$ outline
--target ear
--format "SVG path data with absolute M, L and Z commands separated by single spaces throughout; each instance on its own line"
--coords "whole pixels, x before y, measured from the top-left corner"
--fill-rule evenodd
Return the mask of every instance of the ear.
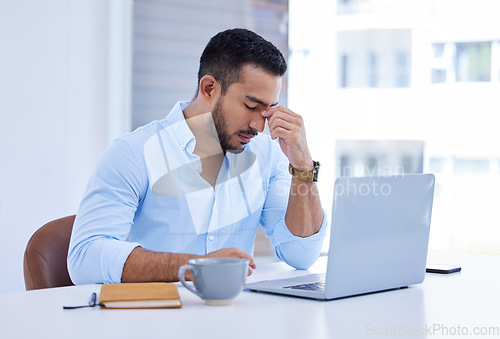
M 218 99 L 221 92 L 220 84 L 213 76 L 209 75 L 205 75 L 200 79 L 199 88 L 199 95 L 204 101 L 211 102 L 215 103 Z

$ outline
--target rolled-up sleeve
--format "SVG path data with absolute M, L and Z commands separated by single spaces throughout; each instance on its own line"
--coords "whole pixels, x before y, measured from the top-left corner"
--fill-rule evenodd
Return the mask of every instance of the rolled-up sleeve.
M 141 244 L 126 241 L 129 234 L 137 207 L 142 197 L 146 183 L 144 169 L 132 147 L 121 140 L 116 140 L 102 155 L 91 177 L 86 191 L 78 211 L 73 228 L 68 254 L 67 266 L 71 279 L 75 284 L 100 283 L 120 283 L 124 264 L 133 249 Z
M 271 238 L 277 257 L 296 269 L 307 269 L 312 266 L 317 259 L 319 257 L 325 236 L 327 227 L 327 220 L 325 211 L 323 209 L 323 221 L 320 230 L 316 233 L 308 237 L 299 237 L 292 234 L 286 226 L 284 218 L 280 219 L 275 228 Z
M 320 230 L 316 233 L 308 237 L 300 237 L 295 235 L 290 232 L 285 222 L 285 217 L 290 190 L 291 180 L 291 176 L 288 172 L 288 160 L 276 144 L 273 151 L 273 169 L 270 177 L 268 190 L 261 217 L 260 223 L 266 231 L 266 236 L 270 237 L 272 243 L 278 258 L 294 268 L 301 269 L 307 269 L 312 266 L 319 256 L 326 233 L 327 226 L 327 219 L 325 211 L 323 209 L 323 220 Z

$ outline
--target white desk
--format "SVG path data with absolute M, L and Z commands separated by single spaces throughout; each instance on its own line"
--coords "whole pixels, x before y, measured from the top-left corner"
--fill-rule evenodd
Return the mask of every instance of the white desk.
M 63 310 L 61 305 L 78 305 L 87 303 L 92 292 L 99 292 L 100 285 L 89 285 L 6 294 L 0 295 L 0 338 L 163 338 L 256 338 L 350 338 L 373 337 L 392 330 L 408 338 L 426 338 L 426 328 L 436 327 L 435 332 L 427 332 L 427 336 L 438 338 L 444 333 L 437 326 L 446 326 L 449 332 L 467 330 L 470 338 L 499 337 L 500 327 L 500 256 L 444 252 L 429 254 L 429 262 L 462 265 L 462 272 L 449 275 L 428 274 L 423 284 L 405 289 L 325 302 L 248 292 L 242 292 L 234 301 L 234 305 L 221 307 L 207 306 L 197 297 L 182 287 L 178 288 L 184 306 L 180 309 L 144 310 L 102 310 L 98 307 L 73 310 Z M 307 274 L 309 271 L 296 271 L 281 263 L 261 265 L 250 278 L 248 282 L 280 277 Z M 470 335 L 476 327 L 497 327 L 497 336 Z M 326 258 L 321 258 L 310 271 L 318 272 L 323 270 Z

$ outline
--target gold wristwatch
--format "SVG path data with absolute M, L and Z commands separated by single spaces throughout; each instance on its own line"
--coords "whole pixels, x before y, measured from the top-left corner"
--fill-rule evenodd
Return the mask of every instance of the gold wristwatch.
M 295 168 L 290 164 L 289 165 L 289 171 L 292 176 L 298 179 L 306 182 L 313 183 L 317 182 L 320 165 L 320 163 L 316 161 L 313 161 L 313 170 L 309 172 L 306 172 L 300 171 Z

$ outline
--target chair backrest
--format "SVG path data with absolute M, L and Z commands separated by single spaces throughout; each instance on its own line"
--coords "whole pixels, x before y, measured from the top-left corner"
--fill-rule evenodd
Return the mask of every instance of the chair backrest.
M 31 290 L 74 285 L 71 280 L 67 268 L 67 257 L 70 239 L 75 216 L 73 215 L 49 222 L 36 231 L 28 242 L 24 255 L 24 275 L 26 290 Z

